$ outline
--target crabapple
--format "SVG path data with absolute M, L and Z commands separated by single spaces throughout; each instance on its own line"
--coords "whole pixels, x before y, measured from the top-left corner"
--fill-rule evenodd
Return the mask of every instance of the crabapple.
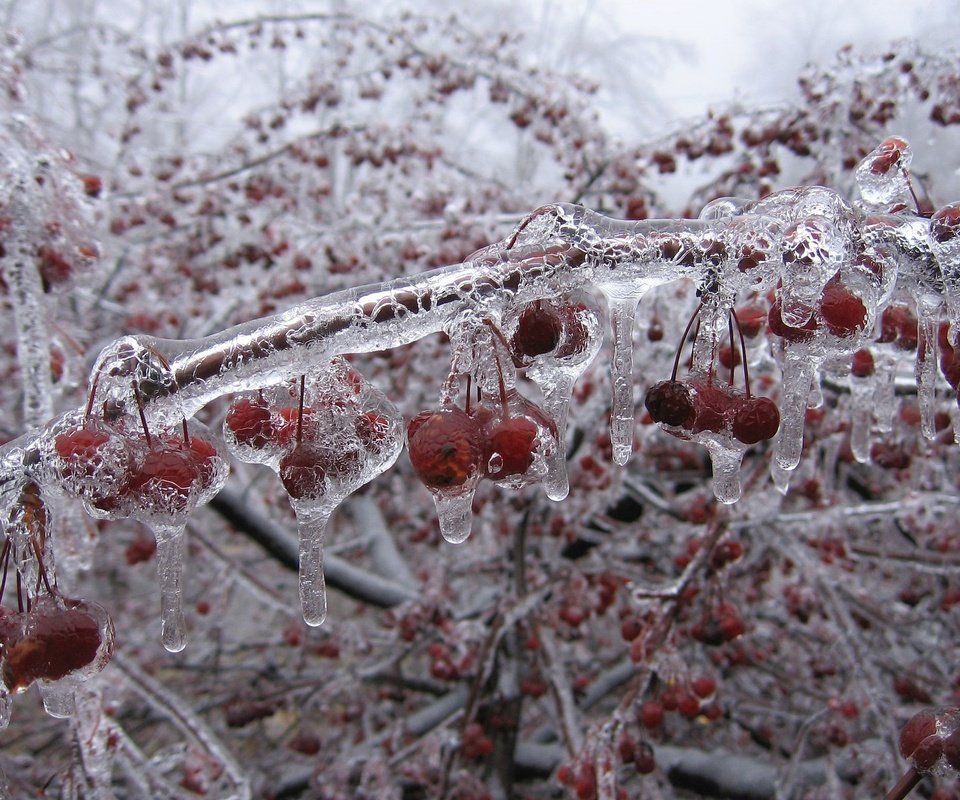
M 867 310 L 864 302 L 847 288 L 837 273 L 826 283 L 823 289 L 820 300 L 820 313 L 826 327 L 832 334 L 838 337 L 848 337 L 860 331 L 865 327 L 867 318 Z
M 770 398 L 753 396 L 740 399 L 737 405 L 732 425 L 732 432 L 735 438 L 744 444 L 749 445 L 773 438 L 779 429 L 780 419 L 779 408 Z
M 241 398 L 232 404 L 224 420 L 224 427 L 238 444 L 243 445 L 256 449 L 262 449 L 275 441 L 276 432 L 270 410 L 262 400 L 246 398 Z
M 475 419 L 456 406 L 446 406 L 439 409 L 422 412 L 410 421 L 407 432 L 408 448 L 411 463 L 419 479 L 431 490 L 456 489 L 464 486 L 480 476 L 484 464 L 480 425 Z
M 943 749 L 943 744 L 938 732 L 937 719 L 936 713 L 930 710 L 924 710 L 914 715 L 906 724 L 901 731 L 899 739 L 899 747 L 901 755 L 912 763 L 917 770 L 922 772 L 931 770 L 940 759 Z
M 695 417 L 695 409 L 693 396 L 688 386 L 676 380 L 659 381 L 647 391 L 644 402 L 645 406 L 651 417 L 654 421 L 668 425 L 687 428 L 691 426 Z

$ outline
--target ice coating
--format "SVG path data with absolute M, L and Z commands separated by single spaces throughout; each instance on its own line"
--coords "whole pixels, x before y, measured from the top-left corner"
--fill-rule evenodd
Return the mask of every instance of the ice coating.
M 855 177 L 862 200 L 869 205 L 879 207 L 890 206 L 898 203 L 910 203 L 913 198 L 908 177 L 910 164 L 912 160 L 912 150 L 906 141 L 898 137 L 890 137 L 873 150 L 857 167 Z
M 321 625 L 326 620 L 327 608 L 323 562 L 323 548 L 326 532 L 333 509 L 325 504 L 321 505 L 305 506 L 298 504 L 296 511 L 299 539 L 299 592 L 303 618 L 307 625 L 314 627 Z
M 612 442 L 618 464 L 629 458 L 634 420 L 633 318 L 648 290 L 683 278 L 694 282 L 704 301 L 693 363 L 697 375 L 711 375 L 718 347 L 727 334 L 727 311 L 748 291 L 760 305 L 770 305 L 771 351 L 783 373 L 775 394 L 782 413 L 774 478 L 782 486 L 801 456 L 805 407 L 816 402 L 821 367 L 830 372 L 873 337 L 875 320 L 890 303 L 912 302 L 921 323 L 915 377 L 919 389 L 924 434 L 932 435 L 938 377 L 937 356 L 939 325 L 946 313 L 954 335 L 960 323 L 960 253 L 957 205 L 945 206 L 929 221 L 900 206 L 899 185 L 909 171 L 910 149 L 888 139 L 860 167 L 862 204 L 852 206 L 836 192 L 817 186 L 778 191 L 756 202 L 726 197 L 708 204 L 696 220 L 619 221 L 574 205 L 547 205 L 525 218 L 507 239 L 480 250 L 462 264 L 315 299 L 272 317 L 247 323 L 206 338 L 186 342 L 127 336 L 104 350 L 92 372 L 93 396 L 86 412 L 68 412 L 40 433 L 2 447 L 2 476 L 16 480 L 28 469 L 52 487 L 80 498 L 89 514 L 111 518 L 134 516 L 150 524 L 171 515 L 178 524 L 222 484 L 221 455 L 210 456 L 213 476 L 200 475 L 188 487 L 148 477 L 130 481 L 152 459 L 150 470 L 161 473 L 190 446 L 176 428 L 209 401 L 228 392 L 243 392 L 250 404 L 265 403 L 264 444 L 227 426 L 224 437 L 236 457 L 281 468 L 287 445 L 273 436 L 291 435 L 291 420 L 280 413 L 289 382 L 340 355 L 392 348 L 453 327 L 463 318 L 500 325 L 506 338 L 522 309 L 539 300 L 558 304 L 577 293 L 602 295 L 607 299 L 613 336 Z M 311 406 L 296 423 L 313 450 L 314 463 L 324 463 L 333 449 L 348 456 L 326 464 L 311 491 L 306 467 L 297 502 L 314 504 L 342 496 L 393 462 L 370 442 L 364 448 L 334 412 Z M 548 351 L 534 355 L 523 367 L 542 391 L 545 411 L 557 428 L 557 447 L 538 450 L 546 469 L 539 475 L 549 496 L 559 500 L 569 491 L 563 463 L 567 406 L 575 380 L 600 346 L 596 315 L 582 318 L 586 344 L 582 360 Z M 877 346 L 875 425 L 882 431 L 892 417 L 894 376 L 904 358 L 884 341 Z M 731 467 L 737 447 L 722 439 L 707 444 L 719 467 L 718 495 L 735 496 Z M 446 531 L 455 539 L 462 537 L 470 514 L 466 494 L 442 496 Z M 870 421 L 855 397 L 854 448 L 858 459 L 868 450 Z M 495 393 L 495 380 L 479 371 L 485 393 Z M 370 409 L 366 425 L 378 429 L 380 412 Z M 78 440 L 57 446 L 57 436 L 80 434 Z M 385 424 L 397 443 L 401 425 Z M 321 444 L 320 429 L 336 446 Z M 147 425 L 157 442 L 148 442 Z

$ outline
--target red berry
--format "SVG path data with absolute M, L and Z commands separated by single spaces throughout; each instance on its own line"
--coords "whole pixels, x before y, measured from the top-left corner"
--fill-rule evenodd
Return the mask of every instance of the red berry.
M 272 414 L 262 401 L 243 398 L 233 403 L 226 416 L 224 423 L 225 427 L 239 444 L 256 449 L 262 449 L 275 440 L 276 432 L 272 419 Z
M 940 209 L 932 216 L 930 224 L 931 234 L 936 242 L 943 243 L 953 240 L 960 231 L 960 203 L 954 203 Z
M 558 347 L 563 331 L 563 323 L 555 309 L 543 301 L 538 300 L 527 307 L 521 312 L 516 330 L 511 340 L 515 354 L 521 357 L 521 361 L 552 352 Z
M 726 429 L 729 413 L 736 398 L 729 389 L 714 383 L 703 381 L 698 381 L 692 384 L 695 392 L 694 399 L 695 416 L 691 431 L 695 433 L 705 431 L 720 433 Z
M 818 326 L 815 316 L 811 315 L 810 319 L 800 328 L 787 325 L 782 319 L 782 306 L 780 298 L 776 297 L 771 305 L 768 316 L 768 322 L 771 333 L 792 342 L 803 342 L 811 340 L 814 336 Z
M 653 700 L 648 700 L 643 703 L 638 713 L 638 722 L 645 728 L 649 730 L 656 730 L 662 725 L 664 717 L 664 709 L 660 702 Z
M 408 426 L 407 437 L 411 463 L 418 477 L 429 489 L 436 490 L 462 487 L 479 476 L 484 463 L 480 424 L 476 420 L 457 407 L 449 406 L 437 410 L 423 412 L 412 419 Z
M 751 338 L 755 337 L 760 333 L 764 326 L 768 313 L 766 308 L 760 305 L 752 304 L 735 310 L 737 320 L 740 330 L 745 338 Z
M 914 715 L 906 724 L 901 731 L 899 739 L 899 746 L 901 755 L 910 761 L 918 771 L 928 771 L 938 762 L 942 753 L 942 742 L 937 732 L 937 716 L 933 711 L 925 710 Z
M 3 665 L 3 681 L 10 692 L 21 692 L 36 680 L 56 681 L 92 663 L 96 657 L 101 645 L 101 623 L 78 602 L 77 607 L 44 609 L 29 613 L 26 633 L 6 650 Z
M 656 768 L 656 763 L 653 749 L 649 743 L 641 740 L 636 747 L 633 756 L 633 762 L 638 773 L 642 775 L 646 775 L 652 773 Z
M 851 363 L 851 373 L 854 377 L 865 378 L 873 375 L 875 368 L 874 359 L 870 349 L 862 348 L 854 352 Z
M 907 142 L 900 137 L 889 137 L 882 142 L 873 152 L 870 157 L 869 169 L 872 174 L 879 176 L 885 175 L 895 166 L 900 164 L 903 152 L 908 148 Z
M 359 459 L 359 453 L 354 450 L 335 450 L 323 444 L 313 441 L 303 441 L 298 444 L 288 453 L 281 458 L 278 466 L 281 481 L 290 498 L 295 500 L 318 499 L 326 492 L 325 478 L 335 479 L 344 478 L 356 469 Z
M 698 698 L 705 699 L 712 697 L 716 690 L 716 683 L 714 679 L 706 676 L 702 676 L 692 680 L 691 687 L 693 692 Z
M 944 738 L 942 746 L 943 754 L 950 767 L 956 771 L 960 771 L 960 727 L 957 727 Z
M 744 444 L 749 445 L 773 438 L 779 429 L 780 419 L 779 409 L 775 403 L 769 398 L 753 396 L 749 398 L 742 398 L 737 405 L 732 427 L 732 432 L 735 438 Z
M 692 426 L 695 416 L 695 410 L 692 392 L 685 384 L 674 380 L 658 382 L 647 391 L 644 402 L 645 406 L 651 417 L 656 422 L 674 426 L 688 428 Z
M 499 420 L 489 433 L 486 442 L 487 458 L 485 459 L 488 471 L 487 476 L 493 480 L 500 480 L 510 476 L 521 475 L 527 472 L 533 462 L 533 453 L 539 429 L 536 423 L 528 417 L 507 417 Z
M 130 480 L 129 491 L 139 497 L 140 503 L 155 511 L 179 514 L 187 509 L 192 492 L 200 486 L 202 480 L 198 463 L 189 449 L 162 443 L 150 449 Z
M 700 708 L 700 701 L 692 694 L 686 692 L 679 694 L 677 707 L 680 714 L 689 719 L 693 719 L 699 714 Z
M 847 337 L 863 330 L 866 324 L 867 316 L 867 310 L 862 300 L 850 291 L 843 283 L 838 273 L 826 283 L 820 298 L 820 313 L 827 328 L 832 334 L 838 337 Z

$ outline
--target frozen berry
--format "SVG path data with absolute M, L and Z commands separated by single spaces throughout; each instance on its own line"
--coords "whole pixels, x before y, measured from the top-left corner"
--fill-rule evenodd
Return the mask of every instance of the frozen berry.
M 865 378 L 873 375 L 875 367 L 874 359 L 870 349 L 862 348 L 853 353 L 851 364 L 851 373 L 854 377 L 861 378 Z
M 527 472 L 533 462 L 533 454 L 539 429 L 535 422 L 527 416 L 502 418 L 490 431 L 486 443 L 488 455 L 487 462 L 487 476 L 493 480 L 500 480 L 509 476 L 521 475 Z
M 144 459 L 130 479 L 129 491 L 137 497 L 140 503 L 154 511 L 179 514 L 188 509 L 192 493 L 200 488 L 201 480 L 200 465 L 190 450 L 164 442 L 148 450 Z
M 749 445 L 773 438 L 779 429 L 780 419 L 779 408 L 770 398 L 753 396 L 749 398 L 742 398 L 738 403 L 732 425 L 732 432 L 735 438 L 744 444 Z
M 317 499 L 323 495 L 326 490 L 325 479 L 338 480 L 347 476 L 357 468 L 360 454 L 355 450 L 334 449 L 329 446 L 313 441 L 304 441 L 280 459 L 279 466 L 280 479 L 289 496 L 294 500 Z
M 960 203 L 953 203 L 938 210 L 931 219 L 930 224 L 931 235 L 937 243 L 943 243 L 953 240 L 960 231 Z
M 10 692 L 21 692 L 36 680 L 56 681 L 92 663 L 97 656 L 102 642 L 101 622 L 79 603 L 75 608 L 44 608 L 31 613 L 25 634 L 6 651 L 2 671 L 4 683 Z
M 730 389 L 707 381 L 698 381 L 692 384 L 695 392 L 693 400 L 695 411 L 695 415 L 691 431 L 695 433 L 706 431 L 719 434 L 727 429 L 727 422 L 731 409 L 736 398 Z
M 519 357 L 528 359 L 554 351 L 560 342 L 563 331 L 563 323 L 555 309 L 543 301 L 538 300 L 525 308 L 520 315 L 516 330 L 511 340 L 512 349 Z
M 413 467 L 420 480 L 431 490 L 438 490 L 463 487 L 480 475 L 484 461 L 480 425 L 475 419 L 455 405 L 436 410 L 423 412 L 412 419 L 407 430 L 409 456 Z
M 782 307 L 781 300 L 777 296 L 771 305 L 768 315 L 768 322 L 771 333 L 791 342 L 803 342 L 811 340 L 814 336 L 818 326 L 815 316 L 811 316 L 805 324 L 799 328 L 788 325 L 782 318 Z
M 908 147 L 907 142 L 901 138 L 893 136 L 886 139 L 875 149 L 869 158 L 869 169 L 872 174 L 879 176 L 885 175 L 893 168 L 900 165 L 904 153 Z
M 820 300 L 820 313 L 827 329 L 837 337 L 847 337 L 863 330 L 866 324 L 867 316 L 867 310 L 863 301 L 849 290 L 844 284 L 838 274 L 829 280 L 824 287 Z
M 648 390 L 645 397 L 644 404 L 652 419 L 656 422 L 672 426 L 688 428 L 692 425 L 695 415 L 695 410 L 692 392 L 685 384 L 674 380 L 660 381 Z
M 272 415 L 266 404 L 259 400 L 244 398 L 234 402 L 227 414 L 224 423 L 225 428 L 238 444 L 243 445 L 256 449 L 261 449 L 267 446 L 274 440 L 276 433 L 272 420 Z
M 933 768 L 939 760 L 942 753 L 942 742 L 937 730 L 937 716 L 933 711 L 925 710 L 914 715 L 906 724 L 901 731 L 899 739 L 899 746 L 901 754 L 904 758 L 909 760 L 918 771 L 927 771 Z

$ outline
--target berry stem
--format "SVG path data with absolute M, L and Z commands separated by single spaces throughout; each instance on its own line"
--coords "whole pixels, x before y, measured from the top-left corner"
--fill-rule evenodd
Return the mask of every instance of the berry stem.
M 297 424 L 296 439 L 298 446 L 302 441 L 302 426 L 304 405 L 305 383 L 305 375 L 300 375 Z
M 741 357 L 743 369 L 745 386 L 745 395 L 748 400 L 751 396 L 750 381 L 747 360 L 747 353 L 745 345 L 745 340 L 739 320 L 734 309 L 731 309 L 731 314 L 732 320 L 736 327 L 740 343 Z
M 9 538 L 6 538 L 3 545 L 2 551 L 0 551 L 0 561 L 2 561 L 2 578 L 0 578 L 0 604 L 2 602 L 8 575 L 9 562 L 11 550 L 11 543 Z
M 884 800 L 902 800 L 919 784 L 923 776 L 912 765 L 885 797 Z
M 131 384 L 138 410 L 139 415 L 143 429 L 146 442 L 149 448 L 153 449 L 153 439 L 149 431 L 145 413 L 143 400 L 136 381 Z
M 700 302 L 690 317 L 682 335 L 675 357 L 673 369 L 671 376 L 671 382 L 675 382 L 677 377 L 682 350 L 694 322 L 697 318 L 702 307 L 702 302 Z
M 909 191 L 914 202 L 917 213 L 919 216 L 923 216 L 921 209 L 920 202 L 914 188 L 912 179 L 908 168 L 901 163 L 900 165 L 903 176 L 906 180 Z
M 735 381 L 735 370 L 736 364 L 734 355 L 735 351 L 735 347 L 733 325 L 732 317 L 728 315 L 728 336 L 730 351 L 729 383 L 732 387 Z

